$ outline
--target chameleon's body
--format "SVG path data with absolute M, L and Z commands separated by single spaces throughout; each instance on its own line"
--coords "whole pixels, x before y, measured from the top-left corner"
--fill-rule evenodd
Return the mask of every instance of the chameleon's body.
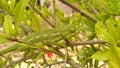
M 19 40 L 26 43 L 23 43 L 18 43 L 18 42 L 12 45 L 12 46 L 5 49 L 1 51 L 0 50 L 0 55 L 13 51 L 24 51 L 30 49 L 35 49 L 36 48 L 34 45 L 34 47 L 30 45 L 24 44 L 27 43 L 35 45 L 34 44 L 41 42 L 43 45 L 53 45 L 53 43 L 56 43 L 60 41 L 61 40 L 67 39 L 72 37 L 79 33 L 79 32 L 75 26 L 71 25 L 64 25 L 66 26 L 61 26 L 57 28 L 47 30 L 35 33 L 22 38 L 22 39 Z

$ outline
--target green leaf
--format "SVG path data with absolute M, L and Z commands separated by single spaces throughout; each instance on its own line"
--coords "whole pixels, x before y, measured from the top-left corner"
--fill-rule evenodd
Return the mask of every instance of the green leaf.
M 89 21 L 85 24 L 87 24 L 87 30 L 92 31 L 90 32 L 95 32 L 95 24 L 92 22 Z
M 109 49 L 110 52 L 108 57 L 109 65 L 110 68 L 120 68 L 120 63 L 119 65 L 120 61 L 120 55 L 119 51 L 120 53 L 120 48 L 115 44 L 111 46 L 110 47 L 110 51 Z
M 11 3 L 7 5 L 10 7 L 10 10 L 13 14 L 15 7 L 15 0 L 11 0 Z
M 45 16 L 43 17 L 49 17 L 50 13 L 50 12 L 47 7 L 42 7 L 41 9 L 41 13 Z
M 112 34 L 110 34 L 106 28 L 106 26 L 101 22 L 103 21 L 98 21 L 96 25 L 95 26 L 95 30 L 98 36 L 105 41 L 109 43 L 113 43 L 114 39 L 112 36 Z
M 3 59 L 4 58 L 0 57 L 0 62 L 1 60 L 0 64 L 0 68 L 1 68 L 6 65 L 8 61 Z
M 4 43 L 8 41 L 7 39 L 0 38 L 0 44 Z
M 11 17 L 8 15 L 6 16 L 5 17 L 3 27 L 4 31 L 6 32 L 8 36 L 13 36 L 15 32 L 14 30 L 14 26 L 13 26 Z
M 6 38 L 6 36 L 4 34 L 0 33 L 0 44 L 8 41 Z
M 0 8 L 4 8 L 5 4 L 6 4 L 6 0 L 0 0 Z
M 117 29 L 116 27 L 117 33 L 117 37 L 119 41 L 120 39 L 120 20 L 117 25 Z
M 113 40 L 116 42 L 118 40 L 117 36 L 117 32 L 115 26 L 114 27 L 115 21 L 114 19 L 108 19 L 106 22 L 107 27 L 109 32 L 111 35 L 112 38 L 113 36 Z
M 44 54 L 45 54 L 44 51 L 41 51 L 39 55 L 36 57 L 39 59 L 43 58 Z
M 0 14 L 0 27 L 1 25 L 2 24 L 4 19 L 4 15 L 2 14 Z
M 30 0 L 20 0 L 17 4 L 15 8 L 14 15 L 15 22 L 16 30 L 17 31 L 21 21 L 22 20 L 25 9 L 29 1 Z
M 109 51 L 107 50 L 103 51 L 99 51 L 92 55 L 91 57 L 92 59 L 96 59 L 100 61 L 108 60 L 108 57 Z
M 31 18 L 32 16 L 32 21 L 31 22 L 33 27 L 33 31 L 34 30 L 37 32 L 41 30 L 40 23 L 40 17 L 36 15 L 32 10 L 30 13 Z

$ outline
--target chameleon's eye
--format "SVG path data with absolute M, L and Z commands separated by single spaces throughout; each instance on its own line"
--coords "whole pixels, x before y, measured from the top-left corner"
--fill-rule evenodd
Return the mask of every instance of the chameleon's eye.
M 69 30 L 71 32 L 75 32 L 76 28 L 74 27 L 70 27 Z

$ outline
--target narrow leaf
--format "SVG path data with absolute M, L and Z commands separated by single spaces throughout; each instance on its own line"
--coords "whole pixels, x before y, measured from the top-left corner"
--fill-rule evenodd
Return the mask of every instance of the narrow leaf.
M 16 30 L 17 31 L 21 21 L 22 20 L 25 9 L 29 1 L 30 0 L 20 0 L 16 6 L 15 8 L 14 15 L 15 22 Z
M 113 20 L 109 19 L 106 21 L 107 27 L 108 28 L 110 35 L 111 33 L 111 37 L 113 37 L 114 41 L 115 41 L 119 40 L 117 38 L 117 32 L 115 26 L 114 27 L 115 21 L 112 19 Z
M 6 32 L 8 36 L 13 36 L 14 34 L 14 27 L 13 26 L 11 17 L 8 15 L 6 16 L 5 17 L 3 27 L 4 31 Z
M 111 43 L 115 40 L 114 39 L 110 33 L 108 31 L 104 24 L 100 21 L 98 22 L 97 23 L 95 27 L 96 32 L 99 37 L 105 41 Z
M 99 51 L 92 55 L 91 58 L 96 59 L 100 61 L 102 61 L 107 60 L 109 52 L 110 51 L 107 50 L 103 51 Z

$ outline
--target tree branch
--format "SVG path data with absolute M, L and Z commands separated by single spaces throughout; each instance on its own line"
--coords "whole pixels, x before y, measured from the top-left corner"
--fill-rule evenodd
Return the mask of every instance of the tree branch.
M 93 41 L 89 41 L 77 42 L 70 42 L 66 45 L 68 46 L 66 47 L 77 46 L 89 45 L 94 44 L 103 44 L 107 43 L 107 42 L 100 40 L 94 41 L 96 40 L 91 40 Z M 56 47 L 53 49 L 60 49 L 64 47 L 58 47 L 60 48 Z
M 75 62 L 71 59 L 69 58 L 67 61 L 67 63 L 71 65 L 72 67 L 73 68 L 81 68 L 80 64 L 79 64 Z
M 37 11 L 37 7 L 36 9 L 31 3 L 29 4 L 32 9 L 40 16 L 44 19 L 42 20 L 45 20 L 51 27 L 55 28 L 56 27 L 49 22 L 51 21 L 49 21 L 43 16 L 41 12 L 40 13 L 38 9 Z
M 107 42 L 100 40 L 96 40 L 98 41 L 91 40 L 93 41 L 89 41 L 77 42 L 71 42 L 70 45 L 77 45 L 75 46 L 84 45 L 97 44 L 105 44 Z
M 65 0 L 58 0 L 61 2 L 70 7 L 81 14 L 83 16 L 89 19 L 95 23 L 97 22 L 97 19 L 96 19 L 84 12 L 73 5 Z
M 23 23 L 20 24 L 20 25 L 23 30 L 28 33 L 32 34 L 33 32 L 30 28 Z
M 72 45 L 75 46 L 84 45 L 97 44 L 105 44 L 107 42 L 100 40 L 96 40 L 98 41 L 91 40 L 93 41 L 89 41 L 79 42 L 72 42 L 66 45 Z M 72 67 L 73 68 L 82 68 L 79 66 L 81 65 L 75 62 L 68 56 L 67 59 L 67 63 L 71 65 Z M 60 49 L 54 48 L 55 50 L 56 51 L 60 53 L 57 53 L 58 55 L 63 56 L 65 55 L 63 53 L 58 50 Z M 68 46 L 68 47 L 69 47 L 70 46 Z
M 56 16 L 55 5 L 55 0 L 53 0 L 53 12 L 52 10 L 53 14 L 53 23 L 55 27 L 56 25 Z

